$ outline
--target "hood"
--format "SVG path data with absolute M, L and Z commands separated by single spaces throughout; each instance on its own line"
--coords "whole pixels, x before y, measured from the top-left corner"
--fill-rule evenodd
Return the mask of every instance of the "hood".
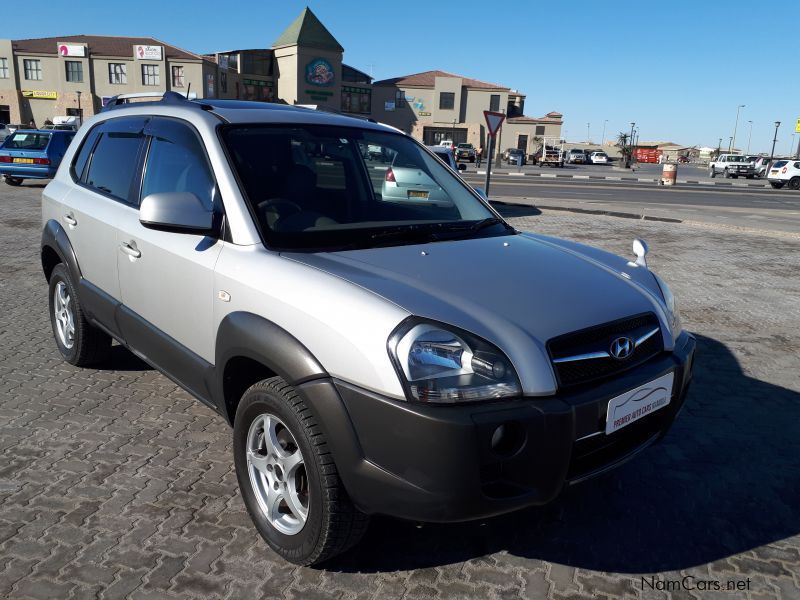
M 619 264 L 606 264 L 600 257 L 579 253 L 577 244 L 559 244 L 558 240 L 526 234 L 424 244 L 324 253 L 285 253 L 284 257 L 314 267 L 372 291 L 415 315 L 458 326 L 484 338 L 505 352 L 523 379 L 523 371 L 537 370 L 528 374 L 541 380 L 545 371 L 552 382 L 547 391 L 554 392 L 555 384 L 545 346 L 548 340 L 558 335 L 648 311 L 655 312 L 663 324 L 664 317 L 656 297 L 641 283 L 621 275 Z M 628 267 L 625 271 L 639 271 L 634 277 L 654 279 L 644 268 Z M 529 393 L 547 393 L 544 389 L 533 390 L 522 382 Z M 610 255 L 623 265 L 628 265 L 624 259 Z

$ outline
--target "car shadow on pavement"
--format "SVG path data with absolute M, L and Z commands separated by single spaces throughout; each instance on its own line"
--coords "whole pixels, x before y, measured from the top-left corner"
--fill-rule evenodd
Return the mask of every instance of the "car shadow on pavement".
M 103 366 L 104 369 L 123 372 L 132 371 L 148 371 L 154 369 L 147 363 L 138 357 L 125 347 L 115 343 L 112 347 L 107 361 Z
M 337 571 L 379 572 L 433 567 L 505 551 L 512 557 L 497 560 L 541 560 L 586 569 L 623 573 L 648 573 L 689 568 L 729 557 L 800 533 L 800 393 L 755 379 L 743 372 L 736 358 L 724 344 L 700 335 L 693 383 L 684 409 L 665 439 L 613 472 L 565 490 L 556 503 L 474 523 L 424 526 L 386 518 L 375 518 L 364 541 L 351 552 L 324 565 L 326 569 Z
M 499 201 L 490 201 L 490 205 L 504 218 L 509 218 L 531 216 L 538 216 L 542 214 L 542 211 L 534 206 L 519 204 L 512 204 Z

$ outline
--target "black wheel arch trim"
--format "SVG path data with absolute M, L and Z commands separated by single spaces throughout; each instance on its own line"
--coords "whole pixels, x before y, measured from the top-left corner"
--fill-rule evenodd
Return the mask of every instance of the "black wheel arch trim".
M 290 385 L 296 386 L 317 379 L 328 378 L 329 374 L 309 349 L 290 333 L 270 320 L 250 312 L 236 311 L 230 313 L 223 318 L 217 330 L 215 349 L 215 366 L 216 370 L 215 397 L 220 399 L 224 398 L 224 373 L 226 366 L 230 360 L 241 357 L 256 361 L 284 379 Z
M 79 282 L 81 278 L 81 273 L 75 252 L 66 232 L 60 224 L 55 219 L 50 219 L 43 228 L 40 251 L 42 266 L 45 275 L 49 280 L 49 274 L 44 255 L 47 248 L 53 250 L 67 267 L 75 283 Z

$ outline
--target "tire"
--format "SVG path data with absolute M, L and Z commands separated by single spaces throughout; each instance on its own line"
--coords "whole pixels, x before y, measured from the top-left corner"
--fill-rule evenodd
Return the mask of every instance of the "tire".
M 788 188 L 792 190 L 796 190 L 800 189 L 800 177 L 794 177 L 789 180 L 788 184 Z
M 723 171 L 723 177 L 727 179 L 728 178 L 730 178 L 730 173 L 727 167 Z
M 339 477 L 336 466 L 315 417 L 305 403 L 281 377 L 274 377 L 256 383 L 245 392 L 237 408 L 233 430 L 234 459 L 239 486 L 247 509 L 258 531 L 273 550 L 287 561 L 305 566 L 318 564 L 346 551 L 359 541 L 367 529 L 369 518 L 353 505 Z M 279 507 L 272 517 L 268 516 L 268 505 Z M 279 442 L 280 448 L 271 452 L 268 448 L 277 448 L 269 439 Z M 273 435 L 265 436 L 263 431 L 272 431 Z M 259 459 L 260 465 L 253 463 L 253 457 Z
M 52 271 L 49 283 L 49 311 L 52 329 L 56 344 L 65 361 L 77 367 L 84 367 L 97 364 L 107 358 L 111 345 L 111 339 L 109 335 L 89 323 L 87 319 L 68 271 L 64 264 L 60 262 Z
M 10 185 L 11 186 L 17 187 L 21 185 L 23 181 L 23 179 L 21 178 L 9 176 L 5 176 L 4 179 L 6 184 Z
M 775 189 L 780 189 L 784 186 L 784 182 L 780 181 L 774 181 L 769 184 Z
M 709 172 L 709 176 L 712 178 L 715 178 L 716 176 L 716 172 L 715 168 L 712 167 Z

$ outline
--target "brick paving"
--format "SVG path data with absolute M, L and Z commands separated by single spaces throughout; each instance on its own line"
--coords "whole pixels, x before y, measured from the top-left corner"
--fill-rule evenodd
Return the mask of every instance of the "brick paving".
M 116 347 L 105 370 L 80 370 L 61 362 L 50 334 L 45 283 L 38 266 L 40 187 L 0 188 L 0 598 L 344 598 L 521 598 L 800 598 L 800 238 L 726 229 L 509 208 L 509 215 L 517 227 L 592 243 L 625 255 L 634 236 L 646 237 L 651 246 L 651 266 L 671 282 L 681 304 L 685 326 L 697 334 L 699 342 L 696 376 L 685 410 L 666 439 L 610 475 L 570 488 L 555 505 L 476 523 L 423 526 L 377 517 L 360 547 L 318 569 L 299 568 L 280 561 L 258 537 L 240 501 L 231 459 L 230 430 L 217 416 L 126 351 Z M 727 592 L 728 582 L 749 589 Z M 695 589 L 680 589 L 681 580 Z

